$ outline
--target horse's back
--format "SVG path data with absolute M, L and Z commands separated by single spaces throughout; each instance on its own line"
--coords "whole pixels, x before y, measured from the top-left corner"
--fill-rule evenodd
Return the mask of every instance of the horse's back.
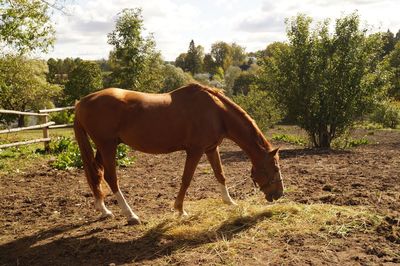
M 202 146 L 211 139 L 219 139 L 223 129 L 218 112 L 218 105 L 213 97 L 199 85 L 189 85 L 169 93 L 161 94 L 151 94 L 112 88 L 103 90 L 84 97 L 77 105 L 76 112 L 77 118 L 84 121 L 87 131 L 92 138 L 105 139 L 118 139 L 138 150 L 153 153 L 163 153 L 185 149 L 189 146 L 197 145 Z

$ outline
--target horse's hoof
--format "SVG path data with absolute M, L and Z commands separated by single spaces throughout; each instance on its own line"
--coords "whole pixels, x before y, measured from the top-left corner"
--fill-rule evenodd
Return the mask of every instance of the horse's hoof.
M 114 216 L 112 212 L 106 212 L 108 213 L 104 213 L 100 216 L 100 220 L 101 219 L 104 220 L 102 219 L 114 218 Z
M 238 205 L 235 201 L 231 200 L 229 201 L 224 201 L 224 203 L 228 205 L 237 206 Z
M 130 225 L 137 225 L 141 224 L 141 222 L 139 218 L 130 218 L 132 219 L 128 219 L 127 224 Z
M 189 216 L 187 212 L 184 210 L 180 212 L 179 213 L 178 217 L 181 218 L 187 218 Z

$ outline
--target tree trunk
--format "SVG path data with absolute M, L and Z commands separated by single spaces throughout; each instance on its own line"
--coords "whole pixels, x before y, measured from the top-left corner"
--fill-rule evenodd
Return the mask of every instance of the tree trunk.
M 25 126 L 25 122 L 24 115 L 19 115 L 18 118 L 18 127 L 24 127 Z
M 325 127 L 321 129 L 320 128 L 319 135 L 319 147 L 322 148 L 330 148 L 331 140 L 330 135 L 326 127 Z

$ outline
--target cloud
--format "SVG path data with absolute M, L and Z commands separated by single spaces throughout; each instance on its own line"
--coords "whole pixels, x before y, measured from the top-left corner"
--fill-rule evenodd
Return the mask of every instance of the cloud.
M 75 1 L 76 4 L 67 4 L 67 9 L 71 15 L 54 14 L 52 19 L 56 22 L 57 40 L 54 51 L 47 56 L 74 57 L 79 56 L 83 58 L 92 59 L 106 57 L 112 47 L 107 44 L 107 34 L 114 29 L 117 14 L 125 8 L 142 8 L 144 20 L 145 34 L 153 32 L 157 45 L 166 60 L 173 60 L 181 53 L 187 51 L 190 40 L 194 39 L 195 43 L 205 47 L 205 53 L 209 51 L 211 44 L 218 41 L 235 42 L 245 47 L 247 51 L 252 51 L 265 48 L 268 43 L 285 40 L 285 18 L 290 18 L 300 13 L 304 13 L 314 18 L 315 22 L 328 18 L 335 19 L 358 10 L 362 21 L 366 21 L 376 30 L 385 30 L 390 29 L 395 32 L 400 28 L 400 17 L 398 16 L 399 4 L 397 0 L 305 0 L 301 1 L 283 0 L 254 0 L 250 1 L 234 0 L 165 0 L 161 1 L 153 0 L 90 0 L 86 1 Z

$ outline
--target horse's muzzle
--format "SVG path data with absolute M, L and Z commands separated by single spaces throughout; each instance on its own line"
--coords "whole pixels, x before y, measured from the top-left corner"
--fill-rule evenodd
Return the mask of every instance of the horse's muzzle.
M 268 202 L 273 202 L 273 200 L 277 200 L 283 196 L 284 195 L 283 191 L 276 191 L 278 192 L 267 194 L 266 193 L 265 197 Z

